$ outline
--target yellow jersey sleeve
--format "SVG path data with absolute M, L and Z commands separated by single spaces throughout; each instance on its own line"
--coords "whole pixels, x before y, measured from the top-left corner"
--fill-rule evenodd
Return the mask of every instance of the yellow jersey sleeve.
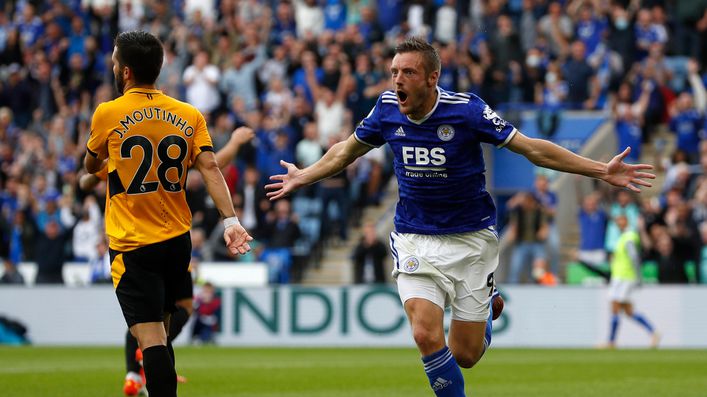
M 92 120 L 90 134 L 87 144 L 87 150 L 89 154 L 96 158 L 105 159 L 108 155 L 107 139 L 111 131 L 105 116 L 103 115 L 106 103 L 102 103 L 95 109 Z
M 197 156 L 205 151 L 209 151 L 213 152 L 213 146 L 204 117 L 197 109 L 197 119 L 193 141 L 193 149 L 192 149 L 188 167 L 192 167 L 196 161 Z

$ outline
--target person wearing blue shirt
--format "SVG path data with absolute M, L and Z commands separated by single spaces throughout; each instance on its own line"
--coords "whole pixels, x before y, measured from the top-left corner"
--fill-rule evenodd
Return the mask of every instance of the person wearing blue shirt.
M 405 2 L 401 0 L 377 0 L 376 4 L 378 12 L 378 20 L 384 32 L 388 32 L 400 24 L 401 18 L 405 4 Z
M 321 83 L 324 77 L 324 70 L 317 65 L 316 55 L 310 51 L 305 51 L 301 57 L 301 67 L 296 70 L 295 71 L 292 77 L 292 85 L 294 91 L 301 91 L 308 103 L 313 104 L 314 100 L 311 90 L 307 81 L 306 72 L 306 68 L 310 65 L 316 69 L 314 71 L 317 82 Z
M 41 38 L 44 33 L 45 26 L 40 17 L 36 15 L 35 5 L 27 3 L 23 9 L 21 19 L 17 25 L 19 31 L 22 44 L 26 47 L 31 47 Z
M 592 3 L 584 3 L 581 8 L 579 15 L 579 19 L 575 27 L 575 31 L 577 39 L 581 40 L 585 45 L 588 57 L 592 55 L 602 41 L 605 32 L 607 28 L 607 20 L 598 18 L 594 15 Z
M 619 151 L 630 147 L 634 148 L 628 158 L 629 161 L 636 162 L 639 160 L 642 135 L 641 127 L 643 126 L 645 113 L 649 102 L 651 92 L 653 88 L 649 82 L 644 82 L 640 96 L 636 102 L 632 102 L 631 97 L 631 92 L 632 88 L 629 83 L 625 82 L 620 85 L 617 96 L 617 100 L 612 104 L 612 111 L 615 122 L 615 127 L 618 140 Z
M 593 262 L 602 262 L 606 259 L 601 255 L 604 249 L 605 233 L 607 222 L 607 217 L 606 213 L 599 205 L 599 201 L 595 193 L 583 197 L 582 207 L 579 211 L 578 218 L 581 231 L 579 249 L 588 253 L 592 253 L 595 251 L 601 252 L 598 256 L 602 256 L 599 261 L 590 261 Z
M 454 91 L 458 87 L 461 71 L 461 69 L 455 59 L 456 55 L 453 46 L 448 46 L 446 47 L 440 48 L 440 56 L 443 68 L 441 70 L 438 85 L 441 88 L 448 91 Z
M 344 29 L 346 25 L 346 19 L 347 9 L 346 2 L 341 0 L 326 0 L 324 6 L 324 26 L 326 30 L 338 31 Z
M 85 55 L 85 43 L 88 36 L 88 31 L 86 28 L 84 20 L 78 16 L 73 16 L 71 23 L 71 31 L 67 34 L 68 46 L 65 55 L 65 61 L 68 62 L 73 54 L 80 54 L 83 58 Z
M 277 6 L 274 13 L 273 25 L 270 36 L 270 41 L 272 44 L 279 45 L 283 43 L 289 35 L 291 37 L 296 37 L 296 25 L 294 17 L 294 12 L 290 3 L 280 2 Z
M 594 70 L 587 61 L 587 54 L 584 43 L 579 40 L 575 40 L 571 45 L 571 57 L 569 57 L 562 67 L 562 72 L 568 85 L 572 88 L 567 91 L 567 104 L 570 109 L 594 109 L 598 90 L 598 83 Z
M 579 224 L 580 238 L 577 256 L 577 261 L 587 269 L 609 281 L 611 275 L 601 267 L 606 264 L 605 238 L 608 220 L 607 212 L 601 206 L 599 194 L 594 192 L 583 196 L 577 188 L 577 198 L 581 205 L 577 219 Z
M 642 8 L 637 13 L 634 29 L 635 44 L 637 59 L 642 60 L 647 57 L 651 46 L 656 43 L 665 44 L 668 40 L 667 32 L 664 26 L 657 23 L 653 23 L 651 12 L 648 8 Z
M 504 147 L 523 155 L 536 165 L 592 177 L 635 191 L 651 184 L 644 179 L 655 177 L 646 171 L 651 165 L 629 165 L 622 161 L 629 149 L 605 163 L 582 157 L 548 141 L 526 137 L 492 110 L 482 99 L 472 94 L 451 92 L 439 89 L 440 61 L 436 49 L 422 38 L 409 38 L 397 45 L 391 68 L 393 90 L 382 93 L 375 106 L 349 138 L 332 146 L 319 161 L 303 169 L 282 160 L 287 173 L 269 177 L 272 182 L 265 187 L 271 200 L 280 199 L 305 186 L 339 173 L 356 159 L 373 148 L 388 144 L 394 156 L 394 170 L 399 186 L 399 197 L 390 244 L 395 266 L 393 273 L 431 387 L 437 396 L 465 396 L 463 378 L 460 367 L 470 368 L 480 360 L 491 341 L 492 295 L 495 299 L 493 275 L 498 263 L 499 253 L 495 205 L 485 186 L 485 168 L 481 143 Z M 453 307 L 447 347 L 443 320 L 445 306 Z
M 691 164 L 697 164 L 699 156 L 700 131 L 703 125 L 703 117 L 692 105 L 692 99 L 689 93 L 685 92 L 680 94 L 677 101 L 676 112 L 669 123 L 670 129 L 676 136 L 677 140 L 676 145 L 678 149 L 682 150 L 686 153 Z
M 687 62 L 688 79 L 692 92 L 687 91 L 680 93 L 671 112 L 671 119 L 669 124 L 670 130 L 677 136 L 676 147 L 686 153 L 690 164 L 697 164 L 699 161 L 699 149 L 700 143 L 703 137 L 701 136 L 705 121 L 705 110 L 707 110 L 707 93 L 703 83 L 699 75 L 699 66 L 695 60 L 692 59 Z

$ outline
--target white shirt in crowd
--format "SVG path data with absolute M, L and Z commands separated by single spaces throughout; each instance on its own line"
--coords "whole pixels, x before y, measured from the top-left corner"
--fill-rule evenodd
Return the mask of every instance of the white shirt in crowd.
M 308 31 L 315 37 L 322 33 L 324 29 L 324 14 L 322 8 L 318 6 L 316 1 L 311 5 L 307 4 L 307 2 L 302 0 L 297 0 L 295 3 L 295 19 L 298 38 L 305 38 Z
M 200 71 L 196 66 L 191 65 L 185 69 L 183 77 L 186 82 L 191 80 L 191 84 L 188 84 L 186 90 L 186 101 L 194 106 L 203 113 L 209 113 L 219 105 L 220 101 L 220 95 L 217 86 L 220 76 L 220 72 L 217 66 L 209 64 Z
M 323 155 L 323 147 L 317 140 L 303 139 L 296 144 L 296 159 L 298 163 L 301 167 L 307 167 L 313 164 L 320 159 Z
M 451 43 L 456 40 L 457 12 L 453 6 L 447 4 L 439 8 L 436 14 L 436 19 L 435 38 L 442 43 Z
M 329 139 L 330 137 L 340 133 L 343 127 L 343 121 L 345 117 L 345 105 L 341 102 L 335 101 L 329 106 L 323 101 L 317 101 L 315 107 L 315 111 L 318 128 L 319 140 L 320 144 L 324 147 L 329 147 Z
M 89 261 L 95 259 L 98 255 L 96 246 L 102 237 L 102 229 L 100 207 L 94 202 L 89 205 L 87 210 L 89 215 L 87 220 L 83 219 L 79 220 L 73 230 L 73 240 L 72 245 L 74 256 L 78 258 L 82 258 Z
M 198 10 L 201 14 L 202 18 L 205 20 L 209 20 L 213 21 L 215 18 L 216 6 L 214 0 L 185 0 L 184 5 L 184 10 L 185 14 L 190 20 L 193 18 L 193 14 Z

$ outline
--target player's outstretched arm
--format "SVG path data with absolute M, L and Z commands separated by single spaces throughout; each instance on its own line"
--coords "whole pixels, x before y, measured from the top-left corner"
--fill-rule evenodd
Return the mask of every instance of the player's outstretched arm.
M 517 131 L 515 135 L 507 145 L 510 150 L 523 155 L 536 165 L 560 171 L 578 174 L 599 179 L 615 186 L 627 188 L 635 192 L 641 192 L 640 186 L 651 187 L 651 183 L 646 179 L 654 179 L 655 175 L 644 170 L 651 170 L 654 166 L 647 164 L 627 164 L 623 160 L 630 152 L 630 146 L 607 163 L 596 161 L 576 154 L 547 140 L 530 138 Z
M 233 131 L 229 140 L 226 145 L 215 154 L 216 160 L 221 170 L 230 164 L 237 154 L 241 146 L 252 140 L 255 135 L 254 131 L 251 128 L 243 126 L 238 128 Z
M 231 253 L 235 255 L 240 254 L 244 254 L 250 250 L 249 242 L 253 239 L 238 221 L 227 185 L 219 168 L 214 153 L 209 151 L 200 153 L 197 157 L 195 165 L 198 171 L 202 174 L 205 185 L 219 212 L 224 218 L 224 240 Z
M 332 146 L 319 161 L 306 168 L 300 169 L 293 164 L 281 160 L 280 164 L 287 169 L 287 174 L 273 175 L 269 179 L 275 182 L 265 186 L 267 197 L 271 200 L 277 200 L 290 194 L 300 188 L 337 174 L 349 165 L 357 158 L 369 151 L 371 147 L 361 143 L 352 135 L 346 140 L 338 143 Z

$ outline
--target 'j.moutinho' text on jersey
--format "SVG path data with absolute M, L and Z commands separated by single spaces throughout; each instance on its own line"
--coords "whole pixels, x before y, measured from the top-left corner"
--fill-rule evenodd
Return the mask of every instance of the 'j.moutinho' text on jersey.
M 100 104 L 94 112 L 90 137 L 87 143 L 87 151 L 96 158 L 108 158 L 107 172 L 106 232 L 110 239 L 110 249 L 123 252 L 166 240 L 185 233 L 191 226 L 191 212 L 186 202 L 185 187 L 188 169 L 194 164 L 198 155 L 204 151 L 214 151 L 204 118 L 194 106 L 176 100 L 155 89 L 133 88 L 117 99 Z

